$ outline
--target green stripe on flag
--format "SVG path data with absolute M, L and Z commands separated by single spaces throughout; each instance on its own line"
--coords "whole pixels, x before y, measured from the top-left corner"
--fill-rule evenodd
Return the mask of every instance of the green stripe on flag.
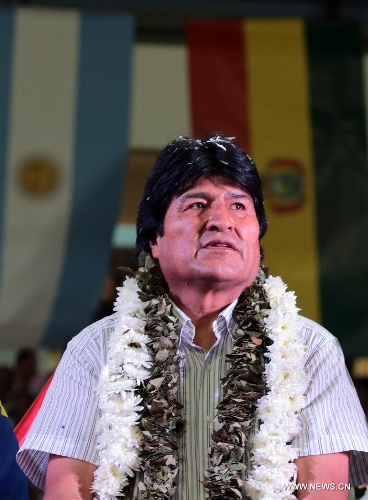
M 338 337 L 346 354 L 350 356 L 368 354 L 368 294 L 366 290 L 368 275 L 368 180 L 362 66 L 362 50 L 363 44 L 359 22 L 312 22 L 306 24 L 309 55 L 310 86 L 312 113 L 314 158 L 316 178 L 316 194 L 318 225 L 318 240 L 322 321 L 323 325 Z

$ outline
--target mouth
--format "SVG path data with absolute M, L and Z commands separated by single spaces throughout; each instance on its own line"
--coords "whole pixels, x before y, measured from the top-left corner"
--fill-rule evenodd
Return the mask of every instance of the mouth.
M 236 249 L 232 243 L 227 241 L 213 240 L 204 245 L 202 248 L 207 249 L 223 249 L 236 250 Z

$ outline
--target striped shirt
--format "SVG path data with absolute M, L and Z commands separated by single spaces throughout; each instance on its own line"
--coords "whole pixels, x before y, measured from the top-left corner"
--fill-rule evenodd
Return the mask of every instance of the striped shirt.
M 95 389 L 102 366 L 106 363 L 107 345 L 116 321 L 116 315 L 112 315 L 97 322 L 85 329 L 70 342 L 56 372 L 39 414 L 18 454 L 18 462 L 33 483 L 43 490 L 49 453 L 70 457 L 97 464 L 98 458 L 96 447 L 95 427 L 98 416 L 98 403 Z M 337 340 L 325 329 L 311 320 L 300 317 L 300 335 L 307 347 L 304 369 L 307 373 L 310 381 L 306 395 L 306 404 L 300 413 L 302 430 L 293 443 L 299 450 L 299 456 L 317 455 L 352 450 L 350 454 L 350 481 L 352 485 L 368 482 L 368 432 L 365 416 L 345 366 L 343 355 Z M 207 352 L 193 343 L 195 329 L 188 317 L 178 310 L 176 311 L 182 323 L 180 349 L 183 359 L 180 368 L 180 380 L 179 393 L 185 409 L 185 433 L 180 439 L 181 459 L 176 500 L 202 500 L 207 497 L 201 483 L 207 463 L 207 450 L 217 403 L 221 397 L 221 379 L 226 371 L 226 354 L 231 353 L 232 345 L 231 331 L 233 327 L 232 314 L 235 302 L 219 315 L 212 326 L 217 340 L 214 346 Z

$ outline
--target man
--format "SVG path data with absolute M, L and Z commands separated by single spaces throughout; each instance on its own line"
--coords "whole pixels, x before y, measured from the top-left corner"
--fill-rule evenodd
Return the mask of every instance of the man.
M 267 228 L 260 179 L 254 162 L 228 138 L 215 134 L 203 140 L 180 138 L 170 143 L 160 154 L 146 184 L 137 219 L 137 255 L 148 254 L 144 267 L 120 289 L 115 314 L 92 325 L 71 341 L 57 370 L 40 412 L 18 456 L 19 463 L 32 481 L 45 490 L 44 500 L 83 499 L 99 498 L 114 499 L 129 488 L 128 498 L 199 500 L 206 498 L 292 499 L 295 487 L 298 500 L 347 500 L 349 477 L 358 485 L 367 481 L 368 436 L 365 418 L 345 368 L 343 356 L 335 338 L 314 322 L 298 316 L 293 296 L 278 278 L 265 278 L 259 268 L 262 254 L 259 242 Z

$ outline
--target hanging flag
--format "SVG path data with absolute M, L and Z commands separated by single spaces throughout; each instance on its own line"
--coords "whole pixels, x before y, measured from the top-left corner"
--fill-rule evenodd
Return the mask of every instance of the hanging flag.
M 98 302 L 109 259 L 112 235 L 119 209 L 127 152 L 133 20 L 130 16 L 69 10 L 20 7 L 0 9 L 0 90 L 2 98 L 0 104 L 0 345 L 7 347 L 36 346 L 61 347 L 91 321 Z
M 368 230 L 367 219 L 368 211 L 366 155 L 362 65 L 362 39 L 359 22 L 306 22 L 296 19 L 283 20 L 256 20 L 220 22 L 190 22 L 187 27 L 191 92 L 192 124 L 193 134 L 201 136 L 217 130 L 231 137 L 254 158 L 262 176 L 266 198 L 266 208 L 270 226 L 262 244 L 265 251 L 265 263 L 273 274 L 280 274 L 291 289 L 296 290 L 301 313 L 320 322 L 338 336 L 347 355 L 362 354 L 362 342 L 368 355 L 368 342 L 363 340 L 368 332 L 368 296 L 364 289 L 368 271 Z

